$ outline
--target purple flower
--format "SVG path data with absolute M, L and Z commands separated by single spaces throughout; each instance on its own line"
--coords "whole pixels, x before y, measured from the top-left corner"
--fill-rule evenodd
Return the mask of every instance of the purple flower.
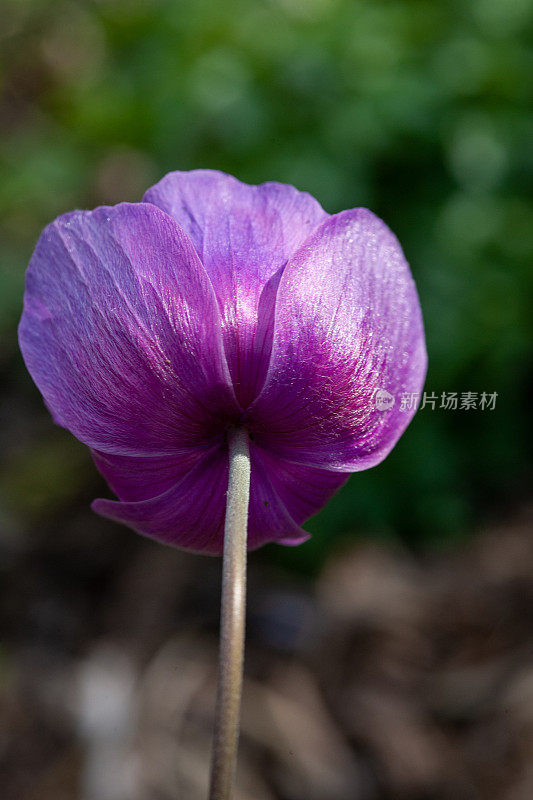
M 252 471 L 248 542 L 251 549 L 270 541 L 296 545 L 308 537 L 300 527 L 345 481 L 349 473 L 376 465 L 390 452 L 415 412 L 400 411 L 399 401 L 386 412 L 377 408 L 373 397 L 380 388 L 397 397 L 403 392 L 421 392 L 427 366 L 422 318 L 415 285 L 397 239 L 380 219 L 364 208 L 328 215 L 311 196 L 277 182 L 250 187 L 223 173 L 203 170 L 169 174 L 147 192 L 142 202 L 64 214 L 42 233 L 28 268 L 24 308 L 19 331 L 21 348 L 28 368 L 55 419 L 91 448 L 95 463 L 121 501 L 95 500 L 94 510 L 156 539 L 197 551 L 221 553 L 228 468 L 226 431 L 236 423 L 246 426 L 250 434 Z

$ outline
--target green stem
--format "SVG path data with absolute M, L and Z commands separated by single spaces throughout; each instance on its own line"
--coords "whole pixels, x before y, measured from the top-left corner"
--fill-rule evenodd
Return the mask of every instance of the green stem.
M 244 653 L 247 538 L 247 530 L 250 482 L 250 460 L 248 435 L 245 429 L 235 428 L 229 434 L 229 472 L 224 537 L 218 689 L 215 722 L 209 800 L 231 800 L 234 781 L 238 742 Z

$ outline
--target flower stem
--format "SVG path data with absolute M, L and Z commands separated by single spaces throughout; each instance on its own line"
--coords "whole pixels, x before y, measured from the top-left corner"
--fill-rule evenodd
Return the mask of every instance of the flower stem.
M 244 648 L 247 539 L 247 529 L 250 483 L 250 460 L 248 434 L 245 429 L 237 428 L 229 432 L 229 473 L 224 538 L 218 690 L 216 710 L 209 800 L 230 800 L 232 796 L 238 743 Z

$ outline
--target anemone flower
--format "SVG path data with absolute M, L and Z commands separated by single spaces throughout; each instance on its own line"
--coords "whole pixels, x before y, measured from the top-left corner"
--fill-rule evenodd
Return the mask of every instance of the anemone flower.
M 397 239 L 377 216 L 361 208 L 328 215 L 311 195 L 275 182 L 252 187 L 217 171 L 171 172 L 145 194 L 142 202 L 68 213 L 51 223 L 40 237 L 27 272 L 25 303 L 18 336 L 25 362 L 56 422 L 90 447 L 96 465 L 119 500 L 96 499 L 93 510 L 160 541 L 204 553 L 224 553 L 221 668 L 211 798 L 230 797 L 236 743 L 242 661 L 245 552 L 271 541 L 296 545 L 308 537 L 301 527 L 354 472 L 377 465 L 391 450 L 415 413 L 392 403 L 384 411 L 375 400 L 376 393 L 420 393 L 425 376 L 426 356 L 422 318 L 414 281 Z

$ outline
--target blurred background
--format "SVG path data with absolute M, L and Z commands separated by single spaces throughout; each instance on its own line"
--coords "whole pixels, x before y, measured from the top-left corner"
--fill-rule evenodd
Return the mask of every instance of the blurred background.
M 96 496 L 110 496 L 83 446 L 53 424 L 22 363 L 16 337 L 25 269 L 41 227 L 65 210 L 140 199 L 145 189 L 170 169 L 218 168 L 252 183 L 278 179 L 313 193 L 328 212 L 365 205 L 384 218 L 402 242 L 420 291 L 429 351 L 428 392 L 497 392 L 495 410 L 422 408 L 392 454 L 377 468 L 355 475 L 323 511 L 306 525 L 313 539 L 297 549 L 270 546 L 251 556 L 247 661 L 238 800 L 529 800 L 533 795 L 533 511 L 530 489 L 533 212 L 532 0 L 238 0 L 227 5 L 213 0 L 1 0 L 0 47 L 0 436 L 0 783 L 4 800 L 194 800 L 205 797 L 214 696 L 220 563 L 165 548 L 91 514 L 88 503 Z

